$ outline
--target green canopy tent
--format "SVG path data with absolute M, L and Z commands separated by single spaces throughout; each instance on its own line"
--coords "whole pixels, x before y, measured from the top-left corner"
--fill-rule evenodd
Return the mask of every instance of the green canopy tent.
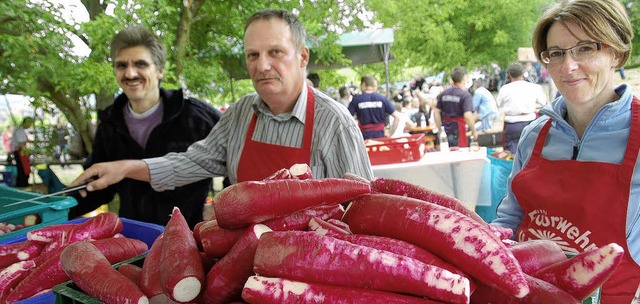
M 345 57 L 351 60 L 351 64 L 347 66 L 342 65 L 338 63 L 317 63 L 317 58 L 311 46 L 310 47 L 310 61 L 307 67 L 309 74 L 324 69 L 333 69 L 379 62 L 384 62 L 385 66 L 386 86 L 388 95 L 390 87 L 388 64 L 394 59 L 390 51 L 391 46 L 394 41 L 394 33 L 393 29 L 387 28 L 371 30 L 346 33 L 339 36 L 337 43 L 342 47 L 342 52 Z M 228 56 L 223 58 L 224 65 L 227 72 L 232 83 L 233 90 L 233 79 L 248 79 L 249 76 L 246 70 L 245 62 L 243 56 Z

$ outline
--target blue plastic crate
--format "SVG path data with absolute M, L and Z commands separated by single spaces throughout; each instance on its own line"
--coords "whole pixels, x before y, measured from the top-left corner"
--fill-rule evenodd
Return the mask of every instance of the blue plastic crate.
M 40 220 L 38 224 L 8 233 L 0 235 L 0 241 L 11 239 L 25 235 L 28 231 L 55 224 L 63 223 L 68 220 L 68 214 L 70 208 L 77 205 L 77 201 L 73 197 L 59 196 L 44 197 L 39 199 L 21 204 L 10 206 L 6 206 L 12 203 L 24 200 L 42 196 L 41 194 L 23 191 L 2 185 L 0 185 L 0 222 L 10 223 L 15 225 L 22 224 L 24 216 L 34 214 L 39 216 Z
M 121 218 L 123 225 L 122 235 L 126 237 L 140 240 L 146 243 L 150 248 L 157 237 L 164 232 L 165 227 L 161 225 L 137 221 L 125 218 Z M 19 304 L 54 304 L 56 298 L 53 291 L 52 291 L 26 299 L 15 303 Z M 6 244 L 20 242 L 26 240 L 26 233 L 25 235 L 3 242 L 0 241 L 0 244 Z M 87 220 L 89 218 L 77 218 L 63 223 L 74 224 L 81 223 Z M 146 255 L 145 251 L 142 255 Z

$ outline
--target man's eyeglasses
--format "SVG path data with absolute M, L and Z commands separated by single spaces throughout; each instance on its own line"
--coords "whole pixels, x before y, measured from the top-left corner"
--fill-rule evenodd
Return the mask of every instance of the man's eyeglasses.
M 556 64 L 562 62 L 566 53 L 569 52 L 574 60 L 579 61 L 585 60 L 593 58 L 602 47 L 602 44 L 599 42 L 584 42 L 586 43 L 581 43 L 573 47 L 566 49 L 561 49 L 557 48 L 549 49 L 540 53 L 540 58 L 543 63 L 548 64 Z

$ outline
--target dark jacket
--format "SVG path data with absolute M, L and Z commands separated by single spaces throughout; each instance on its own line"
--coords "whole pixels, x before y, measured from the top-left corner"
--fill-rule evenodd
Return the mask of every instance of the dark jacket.
M 93 151 L 84 164 L 85 169 L 96 163 L 126 159 L 139 159 L 163 156 L 168 153 L 185 151 L 191 144 L 206 137 L 220 118 L 221 113 L 211 106 L 195 99 L 183 97 L 182 89 L 177 91 L 160 89 L 164 109 L 163 120 L 150 134 L 146 147 L 141 147 L 130 135 L 124 119 L 123 110 L 128 100 L 125 94 L 119 95 L 113 104 L 98 113 L 99 123 L 93 145 Z M 178 206 L 191 227 L 202 220 L 202 213 L 205 200 L 211 188 L 211 179 L 207 179 L 169 191 L 157 192 L 152 189 L 149 183 L 130 179 L 126 179 L 103 190 L 89 193 L 85 198 L 75 195 L 79 205 L 71 208 L 69 217 L 73 218 L 94 210 L 101 205 L 108 203 L 113 199 L 115 194 L 119 194 L 120 200 L 119 215 L 130 219 L 164 225 L 168 222 L 173 207 Z

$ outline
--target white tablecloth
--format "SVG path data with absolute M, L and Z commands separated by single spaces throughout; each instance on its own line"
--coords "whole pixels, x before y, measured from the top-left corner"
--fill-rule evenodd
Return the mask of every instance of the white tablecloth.
M 490 161 L 487 157 L 487 151 L 483 146 L 478 152 L 462 151 L 440 152 L 428 152 L 419 161 L 402 163 L 378 165 L 372 166 L 375 177 L 393 178 L 402 180 L 425 187 L 429 189 L 455 197 L 474 210 L 476 205 L 491 205 Z

